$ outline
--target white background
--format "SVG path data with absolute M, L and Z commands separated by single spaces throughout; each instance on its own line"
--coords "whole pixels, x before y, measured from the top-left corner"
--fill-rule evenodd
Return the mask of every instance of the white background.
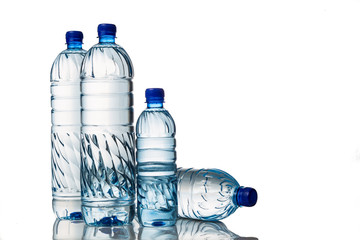
M 118 29 L 117 42 L 126 49 L 132 59 L 135 71 L 134 86 L 136 119 L 145 106 L 144 90 L 148 87 L 163 87 L 166 92 L 166 107 L 174 117 L 177 126 L 178 166 L 201 168 L 219 168 L 231 173 L 242 185 L 255 187 L 259 194 L 259 202 L 254 208 L 240 209 L 223 221 L 229 229 L 239 235 L 273 240 L 286 239 L 359 239 L 360 233 L 360 0 L 314 0 L 284 1 L 277 0 L 209 1 L 57 1 L 3 1 L 0 5 L 1 35 L 0 102 L 1 106 L 0 143 L 0 239 L 51 239 L 54 216 L 51 209 L 50 134 L 50 109 L 49 74 L 52 62 L 60 51 L 65 48 L 65 31 L 80 30 L 84 33 L 84 48 L 88 49 L 97 42 L 97 24 L 105 22 L 116 24 Z

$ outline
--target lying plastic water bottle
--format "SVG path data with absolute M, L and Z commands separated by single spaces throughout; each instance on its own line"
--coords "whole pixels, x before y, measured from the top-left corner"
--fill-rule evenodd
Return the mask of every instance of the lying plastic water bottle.
M 180 217 L 190 218 L 204 220 L 220 220 L 227 217 L 233 213 L 237 208 L 242 206 L 251 207 L 255 205 L 257 201 L 257 193 L 255 189 L 247 187 L 240 186 L 236 180 L 229 174 L 219 169 L 206 169 L 178 168 L 177 172 L 178 184 L 178 213 Z
M 81 124 L 80 117 L 80 70 L 82 61 L 86 52 L 82 47 L 83 34 L 79 31 L 70 31 L 66 33 L 67 49 L 61 52 L 54 61 L 51 71 L 51 105 L 52 109 L 51 116 L 52 120 L 51 137 L 51 144 L 52 148 L 51 155 L 52 181 L 53 210 L 57 217 L 61 219 L 81 219 L 80 182 L 80 128 Z
M 137 211 L 139 222 L 145 226 L 172 226 L 176 223 L 177 215 L 177 186 L 176 173 L 175 128 L 175 124 L 173 119 L 167 110 L 163 108 L 164 96 L 164 91 L 160 88 L 151 88 L 146 90 L 146 94 L 147 109 L 143 111 L 138 120 L 136 125 L 137 145 L 137 196 L 138 200 Z
M 81 180 L 82 210 L 86 224 L 96 226 L 120 225 L 129 223 L 133 220 L 135 209 L 134 205 L 135 197 L 135 166 L 133 112 L 133 99 L 132 88 L 133 68 L 130 58 L 124 49 L 115 43 L 116 31 L 116 26 L 112 24 L 99 24 L 98 29 L 99 43 L 95 45 L 86 53 L 81 70 L 81 91 L 82 122 L 81 135 L 82 141 Z

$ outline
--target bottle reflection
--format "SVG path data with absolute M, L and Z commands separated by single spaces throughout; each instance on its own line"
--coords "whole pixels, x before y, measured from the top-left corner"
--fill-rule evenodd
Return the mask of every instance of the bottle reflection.
M 121 226 L 105 227 L 99 227 L 85 226 L 84 234 L 82 239 L 85 240 L 104 240 L 117 239 L 128 240 L 132 240 L 136 239 L 135 233 L 134 231 L 134 227 L 131 223 L 126 225 Z
M 249 240 L 257 240 L 257 238 L 251 238 L 241 237 L 227 229 L 226 225 L 219 221 L 205 221 L 186 219 L 181 218 L 177 220 L 176 225 L 179 239 L 184 240 L 182 239 L 190 240 L 195 239 L 193 240 L 205 239 L 209 240 L 214 239 L 214 240 L 225 239 Z
M 177 221 L 176 225 L 171 227 L 142 227 L 135 221 L 131 224 L 122 226 L 106 227 L 96 227 L 86 226 L 83 220 L 62 220 L 56 219 L 53 228 L 53 240 L 109 240 L 113 239 L 136 240 L 134 239 L 143 240 L 193 240 L 191 239 L 198 240 L 205 239 L 210 240 L 212 239 L 217 240 L 222 239 L 253 240 L 257 240 L 257 238 L 249 237 L 241 237 L 229 230 L 224 223 L 217 221 L 213 222 L 179 218 Z
M 53 240 L 81 240 L 82 238 L 85 224 L 83 220 L 64 220 L 56 219 L 53 226 Z
M 170 226 L 168 227 L 140 227 L 139 230 L 138 236 L 138 240 L 175 240 L 179 239 L 177 231 L 176 226 Z

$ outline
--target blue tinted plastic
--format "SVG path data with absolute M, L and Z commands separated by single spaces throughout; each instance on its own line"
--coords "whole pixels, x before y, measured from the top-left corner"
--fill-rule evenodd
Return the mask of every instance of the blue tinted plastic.
M 149 88 L 148 90 L 147 88 L 145 94 L 146 98 L 146 102 L 149 103 L 163 103 L 164 101 L 165 94 L 163 89 L 161 88 Z
M 68 49 L 81 49 L 82 47 L 83 33 L 80 31 L 68 31 L 66 34 L 66 42 Z
M 68 44 L 72 42 L 77 42 L 82 43 L 83 37 L 83 33 L 80 31 L 70 31 L 66 32 L 66 43 Z
M 236 200 L 238 205 L 241 206 L 251 207 L 255 205 L 257 201 L 257 194 L 256 190 L 252 188 L 247 187 L 245 188 L 239 188 L 236 195 Z
M 115 25 L 114 24 L 110 24 L 104 23 L 103 24 L 99 24 L 98 27 L 98 36 L 100 37 L 105 35 L 109 35 L 116 36 L 116 32 L 117 30 Z
M 102 43 L 115 43 L 116 33 L 116 26 L 113 24 L 107 24 L 103 23 L 105 24 L 99 24 L 98 27 L 98 32 L 99 42 Z

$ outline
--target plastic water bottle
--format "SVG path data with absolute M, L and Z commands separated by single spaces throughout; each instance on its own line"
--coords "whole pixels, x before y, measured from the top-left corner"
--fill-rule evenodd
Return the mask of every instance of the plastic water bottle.
M 54 61 L 51 71 L 51 104 L 52 110 L 51 115 L 52 119 L 51 138 L 51 144 L 52 148 L 51 155 L 52 181 L 53 210 L 57 217 L 63 219 L 81 219 L 80 182 L 80 128 L 81 124 L 80 119 L 80 70 L 82 61 L 86 52 L 82 47 L 83 34 L 79 31 L 70 31 L 66 33 L 67 49 L 61 52 Z
M 177 184 L 176 175 L 175 128 L 175 124 L 173 119 L 167 110 L 163 108 L 164 96 L 164 90 L 160 88 L 152 88 L 146 90 L 146 94 L 147 109 L 143 111 L 138 120 L 136 125 L 137 145 L 137 190 L 138 188 L 137 196 L 138 200 L 137 211 L 139 222 L 144 226 L 172 226 L 176 223 L 177 213 Z
M 177 230 L 178 234 L 178 239 L 187 239 L 185 240 L 194 239 L 199 240 L 204 239 L 208 240 L 231 239 L 245 240 L 245 239 L 249 240 L 254 238 L 243 238 L 232 232 L 227 228 L 225 224 L 219 221 L 202 221 L 189 219 L 179 218 L 176 223 Z
M 242 206 L 251 207 L 255 205 L 257 201 L 257 193 L 255 189 L 247 187 L 240 186 L 236 180 L 229 174 L 219 169 L 206 169 L 178 168 L 177 172 L 178 184 L 178 213 L 180 217 L 204 220 L 220 220 L 227 217 L 236 211 L 237 208 Z
M 135 209 L 134 205 L 135 197 L 135 164 L 133 114 L 133 99 L 132 88 L 133 68 L 130 58 L 124 49 L 115 43 L 116 31 L 116 26 L 112 24 L 99 24 L 98 29 L 99 43 L 95 45 L 86 53 L 81 70 L 81 88 L 82 124 L 81 133 L 82 145 L 81 152 L 82 156 L 81 163 L 81 180 L 82 210 L 86 224 L 96 226 L 122 225 L 131 222 L 134 216 Z

